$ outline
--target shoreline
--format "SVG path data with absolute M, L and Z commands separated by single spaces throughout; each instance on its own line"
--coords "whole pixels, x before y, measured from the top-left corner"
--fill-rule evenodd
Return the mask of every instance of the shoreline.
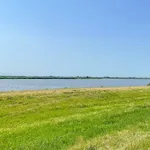
M 41 93 L 46 94 L 50 93 L 48 94 L 60 93 L 69 92 L 69 93 L 77 91 L 83 92 L 86 91 L 100 91 L 98 90 L 105 91 L 119 91 L 117 90 L 121 91 L 141 89 L 150 89 L 150 86 L 123 86 L 121 87 L 107 87 L 91 88 L 66 88 L 52 89 L 48 89 L 32 90 L 16 90 L 12 91 L 14 90 L 10 91 L 0 91 L 0 96 L 3 95 L 17 94 L 16 95 L 20 94 L 18 95 L 22 94 L 20 95 L 24 94 L 22 95 L 27 94 L 40 94 L 38 93 L 43 94 Z

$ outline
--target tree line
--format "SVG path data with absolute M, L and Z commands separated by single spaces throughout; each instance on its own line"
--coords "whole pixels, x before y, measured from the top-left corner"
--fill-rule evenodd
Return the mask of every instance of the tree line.
M 111 77 L 107 76 L 103 77 L 98 77 L 84 76 L 0 76 L 0 79 L 150 79 L 150 77 Z

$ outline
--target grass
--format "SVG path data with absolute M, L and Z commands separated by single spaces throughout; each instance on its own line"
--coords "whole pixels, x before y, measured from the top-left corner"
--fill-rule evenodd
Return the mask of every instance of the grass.
M 108 150 L 106 149 L 115 150 L 142 150 L 146 150 L 150 149 L 150 87 L 139 87 L 137 88 L 125 88 L 107 89 L 103 88 L 101 89 L 74 89 L 52 90 L 34 91 L 12 92 L 4 92 L 0 93 L 0 150 L 77 150 Z

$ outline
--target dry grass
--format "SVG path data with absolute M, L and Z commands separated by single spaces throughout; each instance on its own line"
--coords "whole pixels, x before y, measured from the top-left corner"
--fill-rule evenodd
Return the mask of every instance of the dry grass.
M 139 145 L 145 142 L 143 141 L 150 140 L 150 132 L 144 132 L 132 130 L 122 130 L 124 131 L 120 131 L 114 134 L 110 135 L 109 134 L 102 137 L 98 137 L 91 139 L 87 141 L 84 141 L 82 137 L 79 137 L 79 138 L 75 144 L 67 150 L 94 150 L 92 149 L 101 150 L 131 150 L 137 148 L 138 150 L 138 145 Z

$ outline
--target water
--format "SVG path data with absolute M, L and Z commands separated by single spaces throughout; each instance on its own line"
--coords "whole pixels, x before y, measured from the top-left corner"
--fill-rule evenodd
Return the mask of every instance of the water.
M 54 79 L 46 80 L 41 80 L 43 79 L 37 80 L 31 80 L 33 79 L 27 80 L 16 80 L 12 79 L 14 80 L 0 80 L 0 91 L 5 91 L 22 90 L 31 90 L 48 89 L 66 88 L 73 88 L 90 87 L 102 87 L 100 86 L 107 87 L 132 86 L 144 86 L 150 83 L 150 80 L 146 79 L 102 79 L 96 80 L 98 79 L 93 79 L 83 80 L 85 79 L 67 80 L 62 79 L 56 80 L 58 79 L 52 80 Z

